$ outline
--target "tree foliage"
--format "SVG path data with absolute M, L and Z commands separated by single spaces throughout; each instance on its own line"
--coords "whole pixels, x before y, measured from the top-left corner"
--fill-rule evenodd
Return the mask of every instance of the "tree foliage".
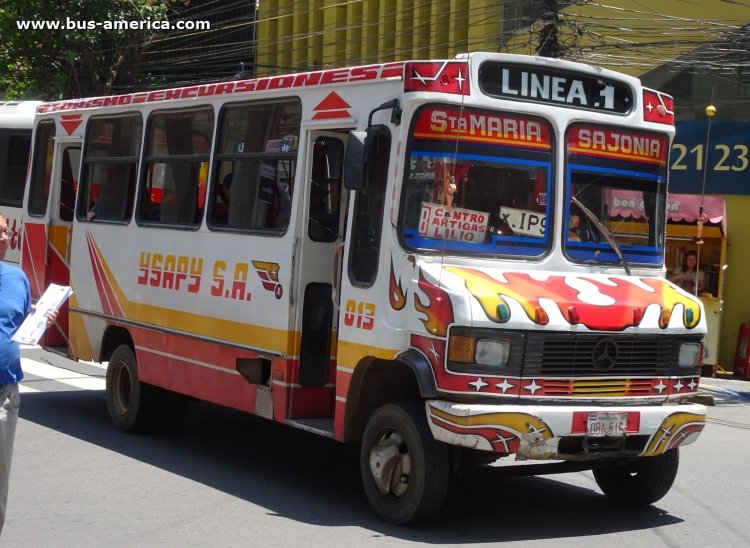
M 106 22 L 121 21 L 165 21 L 172 6 L 187 2 L 166 2 L 155 0 L 0 0 L 0 96 L 9 99 L 40 99 L 49 100 L 107 94 L 112 92 L 113 87 L 138 83 L 141 54 L 155 36 L 162 31 L 149 29 L 146 25 L 143 29 L 113 30 L 104 27 Z M 59 29 L 21 29 L 19 23 L 32 21 L 41 22 L 46 21 L 60 25 Z

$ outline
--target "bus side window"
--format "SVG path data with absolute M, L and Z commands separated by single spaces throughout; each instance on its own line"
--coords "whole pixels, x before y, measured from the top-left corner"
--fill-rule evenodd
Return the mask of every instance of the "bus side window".
M 373 128 L 370 133 L 369 146 L 371 146 L 364 188 L 357 191 L 349 266 L 349 271 L 352 282 L 363 287 L 373 285 L 377 274 L 386 191 L 391 139 L 389 134 L 384 128 Z
M 35 145 L 28 205 L 27 206 L 29 214 L 37 216 L 46 214 L 51 176 L 55 129 L 55 123 L 51 121 L 43 121 L 37 125 Z
M 75 178 L 79 171 L 80 166 L 81 150 L 79 147 L 69 147 L 63 150 L 59 211 L 59 219 L 66 221 L 72 221 L 74 214 L 76 187 L 77 182 Z
M 285 231 L 290 221 L 301 107 L 298 99 L 284 99 L 275 101 L 263 101 L 227 105 L 221 110 L 215 157 L 217 162 L 213 170 L 212 183 L 208 196 L 209 210 L 207 217 L 209 227 L 219 229 L 225 228 L 267 232 L 279 235 Z
M 140 114 L 123 114 L 118 116 L 93 117 L 89 123 L 83 155 L 80 185 L 76 215 L 79 221 L 127 221 L 132 216 L 138 159 L 141 144 L 142 120 Z
M 156 112 L 151 116 L 147 138 L 144 177 L 137 216 L 139 222 L 189 226 L 197 226 L 201 222 L 205 200 L 206 175 L 211 145 L 210 136 L 213 131 L 213 110 L 209 107 L 178 111 Z
M 308 235 L 313 241 L 332 242 L 339 237 L 339 224 L 341 180 L 344 151 L 343 143 L 339 140 L 331 138 L 321 137 L 315 141 L 313 152 L 312 178 L 309 199 Z
M 4 163 L 4 170 L 1 175 L 0 180 L 0 203 L 18 207 L 22 202 L 31 141 L 30 136 L 10 134 L 7 141 L 7 153 L 6 157 L 2 159 Z

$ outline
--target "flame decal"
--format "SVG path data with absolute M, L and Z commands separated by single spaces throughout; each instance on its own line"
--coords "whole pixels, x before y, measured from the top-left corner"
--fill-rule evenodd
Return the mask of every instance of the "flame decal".
M 463 427 L 500 426 L 518 433 L 520 437 L 531 433 L 535 434 L 541 439 L 550 439 L 552 436 L 552 432 L 549 426 L 539 418 L 526 413 L 512 412 L 504 412 L 484 413 L 475 415 L 461 416 L 451 414 L 444 410 L 431 406 L 429 407 L 431 414 L 455 425 Z
M 539 304 L 537 299 L 529 300 L 522 296 L 524 288 L 518 286 L 518 291 L 511 289 L 510 284 L 504 284 L 482 272 L 471 269 L 455 267 L 446 267 L 446 270 L 463 278 L 469 291 L 479 302 L 488 318 L 500 324 L 501 320 L 497 309 L 501 304 L 507 306 L 507 301 L 503 300 L 503 296 L 511 297 L 523 307 L 529 318 L 533 321 L 535 317 L 534 310 Z M 527 295 L 536 293 L 537 289 L 531 292 L 526 291 Z
M 660 326 L 662 329 L 667 327 L 672 312 L 678 304 L 683 304 L 683 325 L 688 328 L 691 329 L 698 325 L 701 317 L 700 307 L 697 302 L 690 298 L 683 295 L 673 286 L 662 280 L 656 279 L 642 278 L 641 281 L 654 289 L 655 293 L 661 298 L 661 302 L 662 312 L 660 318 Z
M 543 325 L 548 321 L 546 314 L 540 314 L 540 299 L 545 298 L 555 303 L 565 320 L 572 324 L 582 324 L 592 330 L 616 331 L 640 324 L 645 308 L 654 304 L 660 307 L 659 328 L 666 328 L 677 305 L 683 305 L 682 321 L 685 327 L 691 329 L 697 326 L 700 320 L 700 306 L 695 300 L 680 293 L 664 280 L 651 278 L 637 278 L 651 290 L 622 278 L 609 278 L 609 283 L 604 283 L 599 280 L 585 277 L 578 278 L 591 284 L 602 301 L 612 304 L 594 304 L 581 299 L 579 290 L 567 284 L 565 276 L 550 276 L 544 281 L 534 279 L 527 274 L 510 272 L 503 274 L 508 282 L 502 282 L 482 272 L 473 269 L 447 266 L 447 270 L 463 278 L 467 288 L 478 301 L 489 319 L 496 322 L 507 321 L 500 318 L 498 307 L 503 304 L 508 311 L 506 298 L 511 298 L 520 304 L 531 321 Z M 637 315 L 634 310 L 641 311 Z
M 527 413 L 513 412 L 506 412 L 486 413 L 468 416 L 459 416 L 429 404 L 430 421 L 437 427 L 462 437 L 485 439 L 484 448 L 503 453 L 516 453 L 519 449 L 521 443 L 525 440 L 529 443 L 539 443 L 552 438 L 553 434 L 551 429 L 544 421 Z
M 415 294 L 415 307 L 417 311 L 424 314 L 427 318 L 421 320 L 428 332 L 434 335 L 443 337 L 447 335 L 447 328 L 454 320 L 453 310 L 451 301 L 447 293 L 443 290 L 425 279 L 420 269 L 418 286 L 425 294 L 430 301 L 426 304 L 423 303 L 419 296 Z
M 705 416 L 697 414 L 685 412 L 676 412 L 665 418 L 662 423 L 649 442 L 647 447 L 643 454 L 650 456 L 659 455 L 670 449 L 677 447 L 693 436 L 701 432 L 705 425 Z
M 400 281 L 396 280 L 394 267 L 392 261 L 391 266 L 389 292 L 389 300 L 393 309 L 399 311 L 403 309 L 407 302 L 406 296 L 402 288 Z

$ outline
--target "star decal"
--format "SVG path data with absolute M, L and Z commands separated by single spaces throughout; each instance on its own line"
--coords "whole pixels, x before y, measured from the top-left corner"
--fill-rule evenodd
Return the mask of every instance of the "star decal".
M 460 68 L 459 67 L 457 77 L 454 79 L 458 82 L 459 86 L 459 89 L 463 91 L 463 83 L 466 79 L 462 76 L 462 72 Z
M 498 433 L 496 434 L 497 438 L 490 443 L 494 444 L 498 443 L 502 444 L 503 448 L 505 452 L 510 452 L 509 445 L 508 447 L 508 442 L 513 440 L 515 438 L 513 437 L 505 437 Z
M 680 392 L 685 386 L 686 385 L 682 384 L 681 380 L 678 379 L 678 381 L 674 386 L 673 388 L 678 392 Z
M 537 441 L 543 439 L 543 437 L 542 433 L 548 430 L 546 429 L 548 428 L 537 428 L 527 423 L 527 427 L 529 431 L 529 433 L 533 435 L 535 441 Z
M 523 388 L 530 391 L 532 395 L 534 395 L 536 391 L 541 389 L 543 387 L 540 385 L 536 384 L 536 380 L 534 378 L 531 383 Z
M 483 381 L 481 377 L 480 376 L 477 380 L 472 382 L 468 383 L 471 387 L 472 385 L 476 390 L 478 392 L 483 388 L 489 385 L 489 384 Z
M 658 384 L 653 388 L 656 390 L 657 390 L 659 394 L 663 393 L 663 391 L 668 387 L 663 383 L 663 379 L 659 379 L 659 384 Z
M 412 78 L 418 80 L 422 85 L 426 86 L 426 78 L 422 76 L 415 70 L 414 69 Z
M 690 383 L 687 385 L 690 389 L 690 391 L 695 391 L 696 387 L 697 389 L 698 384 L 695 379 L 692 379 L 691 377 Z
M 431 341 L 429 350 L 430 352 L 433 356 L 436 362 L 440 362 L 439 361 L 440 356 L 439 353 L 436 349 L 434 343 L 434 341 Z
M 495 387 L 501 390 L 504 395 L 510 388 L 514 388 L 515 386 L 507 381 L 507 379 L 503 379 L 502 383 L 495 384 Z
M 672 434 L 671 430 L 673 427 L 673 425 L 668 428 L 661 427 L 660 429 L 662 433 L 662 435 L 658 443 L 658 445 L 660 445 L 672 436 Z

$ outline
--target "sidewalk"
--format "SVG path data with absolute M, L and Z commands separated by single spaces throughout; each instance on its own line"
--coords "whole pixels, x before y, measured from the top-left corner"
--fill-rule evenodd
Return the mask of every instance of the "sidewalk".
M 750 382 L 742 380 L 729 379 L 706 377 L 702 377 L 700 381 L 699 392 L 697 401 L 706 405 L 714 405 L 718 406 L 731 405 L 745 405 L 750 404 Z

